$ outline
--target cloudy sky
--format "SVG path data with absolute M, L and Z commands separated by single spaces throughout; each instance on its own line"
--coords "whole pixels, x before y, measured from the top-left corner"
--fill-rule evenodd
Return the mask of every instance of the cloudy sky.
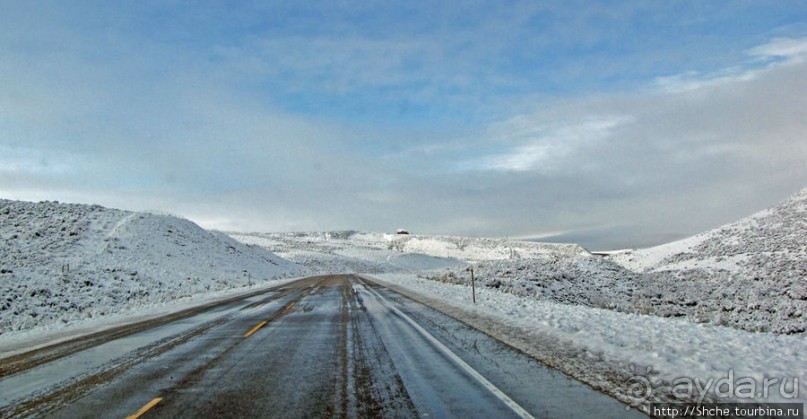
M 274 1 L 0 1 L 0 198 L 90 203 L 132 210 L 158 210 L 176 213 L 211 228 L 248 231 L 350 230 L 389 231 L 402 226 L 416 233 L 528 238 L 578 242 L 591 249 L 645 246 L 681 238 L 764 209 L 807 185 L 807 8 L 803 0 L 709 1 Z

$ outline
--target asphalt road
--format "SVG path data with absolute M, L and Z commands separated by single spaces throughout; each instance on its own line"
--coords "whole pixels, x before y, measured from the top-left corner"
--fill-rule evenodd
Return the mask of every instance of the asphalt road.
M 0 361 L 0 417 L 32 416 L 47 417 L 308 417 L 635 417 L 643 416 L 620 403 L 443 314 L 357 276 L 310 277 L 241 299 L 234 299 L 144 323 L 70 341 Z

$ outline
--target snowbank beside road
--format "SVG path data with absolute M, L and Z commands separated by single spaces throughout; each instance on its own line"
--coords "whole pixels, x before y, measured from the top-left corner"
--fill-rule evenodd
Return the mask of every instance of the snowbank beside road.
M 35 203 L 0 200 L 0 334 L 40 327 L 47 327 L 173 301 L 177 299 L 259 283 L 278 278 L 304 275 L 309 271 L 256 246 L 246 246 L 220 233 L 208 232 L 189 221 L 170 216 L 122 211 L 95 206 L 43 202 Z
M 563 304 L 500 292 L 494 289 L 477 289 L 477 305 L 472 305 L 470 286 L 443 283 L 403 274 L 380 274 L 373 277 L 424 296 L 440 309 L 534 356 L 541 361 L 568 374 L 629 404 L 646 408 L 652 402 L 680 401 L 679 396 L 688 394 L 680 384 L 698 379 L 707 391 L 689 390 L 687 400 L 698 400 L 721 402 L 807 402 L 807 386 L 798 367 L 803 364 L 803 354 L 807 352 L 807 340 L 800 336 L 784 336 L 767 333 L 753 333 L 715 325 L 693 324 L 683 320 L 622 313 L 577 305 Z M 717 381 L 731 376 L 732 387 L 739 379 L 750 378 L 760 392 L 766 380 L 778 379 L 765 398 L 737 391 L 725 397 L 715 393 Z M 641 393 L 634 393 L 637 384 L 648 384 Z
M 709 323 L 734 327 L 743 330 L 792 334 L 804 332 L 807 327 L 807 282 L 804 278 L 771 275 L 763 279 L 735 278 L 726 273 L 703 270 L 632 272 L 609 260 L 589 255 L 556 260 L 536 259 L 509 261 L 495 261 L 476 264 L 478 285 L 521 296 L 529 296 L 538 300 L 600 308 L 627 313 L 644 314 L 668 318 L 682 318 L 694 323 Z M 431 273 L 422 276 L 439 280 L 442 275 Z

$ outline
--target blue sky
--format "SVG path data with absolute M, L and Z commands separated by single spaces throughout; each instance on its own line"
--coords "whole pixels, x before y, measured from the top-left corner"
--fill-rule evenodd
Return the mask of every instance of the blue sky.
M 175 212 L 211 228 L 272 231 L 327 229 L 394 230 L 397 226 L 424 233 L 576 240 L 591 248 L 643 246 L 686 236 L 762 209 L 807 185 L 806 141 L 807 6 L 798 1 L 541 2 L 531 1 L 406 2 L 372 1 L 275 2 L 157 1 L 117 2 L 0 2 L 0 198 L 96 203 L 133 210 L 154 209 Z

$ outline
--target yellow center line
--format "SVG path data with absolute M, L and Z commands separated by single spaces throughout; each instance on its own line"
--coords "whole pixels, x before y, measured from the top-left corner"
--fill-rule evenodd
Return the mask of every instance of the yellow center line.
M 135 414 L 129 416 L 128 415 L 126 419 L 136 419 L 145 414 L 148 410 L 152 408 L 164 399 L 161 397 L 157 397 L 139 409 Z
M 268 323 L 268 321 L 263 321 L 256 326 L 244 335 L 245 338 L 250 336 L 253 334 L 262 327 Z

